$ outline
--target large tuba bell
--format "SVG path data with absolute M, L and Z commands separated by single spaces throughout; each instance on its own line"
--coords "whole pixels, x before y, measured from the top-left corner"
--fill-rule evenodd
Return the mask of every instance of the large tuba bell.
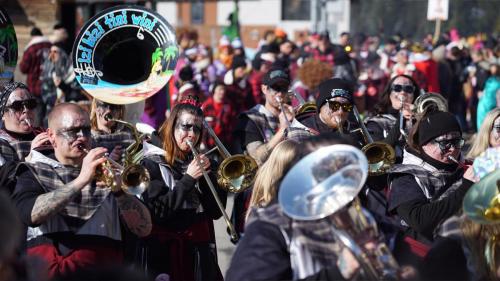
M 0 36 L 0 88 L 6 83 L 12 81 L 14 77 L 14 72 L 16 67 L 18 55 L 18 50 L 16 33 L 14 27 L 10 18 L 5 10 L 0 6 L 0 34 L 3 36 Z
M 139 102 L 153 95 L 165 86 L 174 71 L 178 56 L 178 50 L 173 29 L 163 17 L 156 13 L 143 7 L 137 6 L 120 5 L 102 11 L 87 22 L 80 32 L 73 47 L 73 66 L 76 78 L 85 91 L 97 99 L 114 104 L 127 104 Z
M 347 145 L 333 145 L 321 148 L 305 157 L 290 170 L 284 178 L 280 186 L 278 197 L 279 202 L 285 214 L 298 221 L 311 221 L 318 220 L 333 216 L 334 225 L 330 229 L 334 234 L 337 240 L 350 249 L 360 264 L 363 278 L 369 280 L 396 279 L 399 266 L 378 233 L 377 224 L 371 215 L 361 207 L 356 197 L 362 188 L 368 175 L 368 161 L 364 154 L 357 148 Z M 374 241 L 375 246 L 367 250 L 361 245 L 367 241 Z
M 433 107 L 437 110 L 442 111 L 448 111 L 448 103 L 447 101 L 441 94 L 437 93 L 423 93 L 416 98 L 414 102 L 414 112 L 418 114 L 423 114 L 428 108 Z
M 89 20 L 81 30 L 73 46 L 73 66 L 76 78 L 79 83 L 85 91 L 95 98 L 111 104 L 136 104 L 155 94 L 164 87 L 174 72 L 178 56 L 178 50 L 173 29 L 165 19 L 158 14 L 141 6 L 120 5 L 102 11 Z M 142 194 L 149 184 L 149 175 L 146 169 L 139 164 L 143 156 L 142 148 L 145 135 L 138 132 L 135 125 L 125 121 L 112 119 L 107 115 L 108 120 L 123 124 L 132 132 L 135 142 L 126 148 L 124 164 L 112 163 L 113 168 L 119 170 L 125 192 L 136 195 Z

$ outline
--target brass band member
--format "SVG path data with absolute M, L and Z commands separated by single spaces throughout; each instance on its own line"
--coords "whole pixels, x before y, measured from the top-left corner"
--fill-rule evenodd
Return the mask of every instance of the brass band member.
M 116 161 L 120 162 L 124 151 L 132 142 L 132 136 L 130 131 L 122 125 L 114 121 L 107 119 L 112 119 L 123 120 L 125 113 L 125 106 L 107 103 L 94 98 L 92 103 L 90 116 L 92 139 L 95 145 L 107 148 L 110 153 L 109 157 Z
M 460 153 L 464 142 L 461 129 L 457 120 L 452 113 L 438 111 L 431 111 L 423 115 L 414 126 L 410 134 L 409 145 L 405 150 L 402 164 L 395 165 L 389 175 L 390 193 L 388 200 L 388 211 L 397 217 L 403 232 L 396 242 L 395 254 L 401 263 L 419 263 L 426 255 L 435 238 L 436 231 L 442 222 L 453 215 L 461 208 L 463 197 L 472 184 L 472 168 L 465 172 L 463 168 L 453 161 L 450 157 L 460 160 Z
M 34 155 L 30 161 L 21 165 L 17 171 L 17 183 L 12 197 L 17 206 L 22 222 L 28 226 L 27 237 L 27 255 L 33 257 L 37 257 L 44 261 L 49 277 L 64 275 L 86 267 L 92 268 L 122 262 L 121 243 L 122 239 L 121 220 L 131 232 L 140 237 L 148 235 L 152 227 L 149 210 L 135 197 L 121 192 L 121 180 L 115 176 L 115 185 L 111 188 L 95 180 L 96 171 L 107 159 L 102 157 L 106 152 L 105 148 L 97 147 L 85 153 L 84 149 L 90 149 L 90 122 L 88 114 L 76 104 L 63 103 L 56 106 L 48 116 L 49 126 L 48 133 L 49 139 L 54 148 L 54 154 L 46 156 L 34 151 Z
M 187 99 L 177 104 L 160 130 L 163 143 L 163 150 L 157 149 L 146 153 L 143 164 L 150 171 L 151 179 L 149 188 L 143 195 L 144 201 L 150 209 L 153 217 L 154 225 L 152 235 L 146 240 L 147 248 L 147 266 L 150 276 L 154 278 L 161 274 L 168 274 L 171 281 L 208 280 L 222 280 L 222 275 L 217 263 L 213 220 L 220 218 L 222 214 L 217 207 L 216 202 L 203 176 L 202 169 L 206 170 L 215 186 L 217 182 L 215 174 L 211 169 L 217 168 L 205 155 L 200 155 L 203 167 L 199 166 L 187 142 L 191 142 L 198 149 L 201 142 L 203 114 L 197 102 L 192 99 Z M 227 196 L 226 192 L 218 188 L 219 197 L 224 204 Z
M 314 135 L 318 135 L 323 133 L 334 132 L 345 134 L 349 134 L 348 116 L 353 111 L 353 86 L 346 80 L 338 78 L 334 78 L 323 81 L 318 87 L 319 91 L 319 95 L 316 100 L 317 114 L 312 115 L 299 122 L 295 119 L 287 133 L 287 138 L 293 140 L 300 141 Z
M 12 82 L 5 85 L 0 96 L 0 113 L 3 125 L 0 131 L 0 160 L 1 186 L 11 192 L 15 185 L 14 180 L 14 170 L 17 163 L 25 160 L 26 157 L 30 158 L 30 151 L 34 149 L 40 149 L 45 147 L 48 140 L 48 133 L 38 131 L 33 126 L 35 122 L 35 111 L 37 104 L 35 97 L 29 92 L 27 86 L 18 82 Z

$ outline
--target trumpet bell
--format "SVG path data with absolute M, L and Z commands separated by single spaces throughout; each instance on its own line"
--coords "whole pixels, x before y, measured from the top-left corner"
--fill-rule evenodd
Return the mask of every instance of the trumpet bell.
M 253 182 L 255 174 L 258 168 L 258 166 L 254 159 L 248 156 L 242 155 L 235 155 L 227 158 L 223 160 L 219 167 L 217 171 L 217 179 L 219 186 L 229 192 L 233 193 L 237 193 L 242 192 L 250 188 Z
M 87 22 L 81 30 L 74 44 L 72 53 L 73 67 L 76 79 L 85 91 L 95 98 L 113 104 L 128 104 L 141 101 L 153 95 L 166 85 L 174 71 L 179 53 L 176 42 L 174 30 L 162 16 L 148 9 L 139 6 L 119 5 L 100 12 Z
M 301 220 L 316 220 L 324 218 L 333 214 L 351 202 L 357 195 L 361 189 L 368 175 L 368 161 L 364 154 L 358 149 L 352 146 L 339 144 L 321 148 L 305 157 L 294 166 L 287 174 L 281 183 L 278 198 L 285 214 L 294 219 Z
M 148 171 L 140 165 L 134 164 L 126 167 L 123 171 L 121 175 L 122 179 L 122 187 L 124 192 L 128 194 L 136 196 L 141 194 L 148 188 L 150 181 L 150 175 Z
M 463 209 L 466 215 L 472 220 L 481 224 L 489 224 L 500 223 L 500 170 L 496 170 L 486 176 L 470 188 L 466 194 L 463 201 Z
M 369 163 L 368 167 L 368 171 L 370 176 L 378 175 L 386 173 L 394 164 L 396 159 L 395 150 L 388 144 L 381 142 L 374 142 L 366 145 L 362 148 L 363 153 L 365 153 Z

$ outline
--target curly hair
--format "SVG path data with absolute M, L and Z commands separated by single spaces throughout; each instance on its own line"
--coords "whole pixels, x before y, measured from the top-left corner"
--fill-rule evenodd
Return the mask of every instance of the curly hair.
M 332 66 L 327 63 L 321 62 L 322 61 L 311 59 L 313 60 L 306 60 L 301 66 L 298 70 L 297 76 L 299 80 L 303 82 L 303 83 L 308 89 L 312 90 L 316 89 L 319 84 L 329 78 L 333 78 L 333 70 Z

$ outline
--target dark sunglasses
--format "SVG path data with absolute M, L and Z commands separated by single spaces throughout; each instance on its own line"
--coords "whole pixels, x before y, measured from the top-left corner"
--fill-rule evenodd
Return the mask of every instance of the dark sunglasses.
M 192 131 L 197 134 L 201 132 L 202 131 L 202 127 L 201 126 L 197 126 L 192 124 L 178 124 L 178 126 L 177 127 L 183 131 L 187 132 Z
M 407 85 L 393 84 L 391 87 L 392 91 L 396 92 L 397 93 L 404 91 L 405 93 L 412 94 L 414 93 L 415 87 L 412 85 Z
M 465 140 L 461 138 L 455 138 L 457 139 L 443 140 L 439 141 L 435 140 L 434 142 L 438 144 L 441 151 L 447 151 L 451 149 L 451 147 L 454 147 L 456 149 L 461 149 L 463 146 L 465 142 Z
M 26 107 L 26 110 L 32 110 L 36 108 L 37 106 L 37 101 L 34 99 L 29 99 L 25 100 L 22 100 L 14 101 L 11 105 L 5 106 L 17 112 L 23 111 Z
M 90 137 L 91 133 L 91 127 L 89 126 L 78 126 L 80 127 L 75 127 L 64 129 L 57 131 L 57 134 L 71 141 L 78 139 L 78 137 Z
M 353 105 L 349 103 L 343 103 L 336 101 L 328 101 L 328 104 L 331 110 L 334 112 L 338 111 L 341 107 L 344 112 L 351 112 L 353 108 Z

